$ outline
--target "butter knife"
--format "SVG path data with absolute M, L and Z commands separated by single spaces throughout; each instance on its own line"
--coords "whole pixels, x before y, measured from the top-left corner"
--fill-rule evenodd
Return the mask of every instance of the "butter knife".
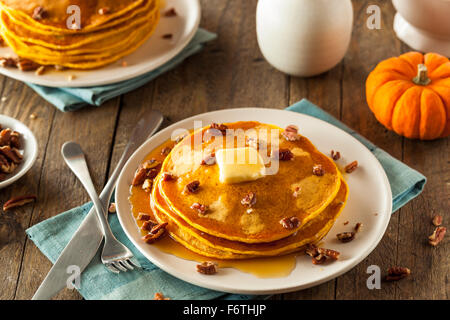
M 31 300 L 43 300 L 50 299 L 66 286 L 69 277 L 68 270 L 68 266 L 77 266 L 81 273 L 87 266 L 96 254 L 103 239 L 103 233 L 95 212 L 92 208 L 59 257 Z M 126 162 L 136 149 L 141 145 L 155 133 L 161 125 L 163 121 L 163 115 L 158 111 L 151 110 L 144 115 L 142 119 L 138 122 L 124 151 L 114 171 L 100 195 L 100 200 L 104 206 L 108 206 L 110 200 L 120 173 Z

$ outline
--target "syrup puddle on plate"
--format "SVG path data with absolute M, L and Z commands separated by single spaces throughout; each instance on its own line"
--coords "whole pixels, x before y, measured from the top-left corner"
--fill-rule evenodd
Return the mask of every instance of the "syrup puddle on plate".
M 219 268 L 233 268 L 260 278 L 279 278 L 287 276 L 293 271 L 296 265 L 296 257 L 299 253 L 295 253 L 276 257 L 256 258 L 241 260 L 220 260 L 203 256 L 189 250 L 166 235 L 152 245 L 164 252 L 186 260 L 195 261 L 200 263 L 206 261 L 213 261 L 218 263 Z

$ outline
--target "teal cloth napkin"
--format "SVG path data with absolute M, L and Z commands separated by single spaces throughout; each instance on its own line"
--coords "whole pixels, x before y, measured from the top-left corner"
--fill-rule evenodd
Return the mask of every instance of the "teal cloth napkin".
M 91 105 L 99 106 L 106 101 L 136 89 L 144 85 L 164 73 L 176 67 L 187 58 L 197 53 L 202 50 L 206 43 L 215 39 L 217 35 L 200 28 L 194 37 L 184 50 L 173 59 L 157 69 L 138 77 L 125 81 L 109 85 L 95 87 L 75 88 L 69 88 L 63 87 L 59 88 L 55 88 L 26 83 L 35 91 L 46 100 L 62 111 L 74 111 L 86 106 Z
M 202 288 L 189 284 L 171 276 L 158 268 L 146 259 L 133 245 L 123 231 L 116 215 L 112 213 L 109 218 L 112 230 L 118 239 L 131 249 L 143 268 L 144 269 L 125 273 L 118 276 L 111 273 L 101 264 L 99 252 L 82 274 L 80 294 L 87 299 L 152 299 L 155 292 L 162 292 L 173 299 L 227 299 L 242 300 L 267 298 L 259 296 L 227 294 Z M 299 112 L 322 119 L 348 132 L 368 147 L 378 159 L 386 171 L 392 188 L 394 211 L 399 208 L 418 195 L 423 189 L 426 179 L 423 175 L 405 165 L 374 145 L 316 106 L 306 100 L 302 101 L 288 108 L 288 110 Z M 76 230 L 91 207 L 90 202 L 42 222 L 30 228 L 26 231 L 29 237 L 44 254 L 54 263 Z

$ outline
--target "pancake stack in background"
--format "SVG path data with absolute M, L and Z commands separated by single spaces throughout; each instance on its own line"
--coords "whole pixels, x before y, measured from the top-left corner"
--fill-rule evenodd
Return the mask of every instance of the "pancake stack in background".
M 136 50 L 153 34 L 160 19 L 160 0 L 63 0 L 54 1 L 46 0 L 0 0 L 0 32 L 4 42 L 22 59 L 28 59 L 40 65 L 50 65 L 78 69 L 89 69 L 98 68 L 114 62 Z M 79 8 L 79 19 L 77 20 L 77 8 Z
M 205 256 L 220 259 L 244 259 L 258 257 L 276 256 L 303 250 L 309 244 L 317 244 L 329 231 L 344 208 L 348 195 L 348 187 L 334 161 L 319 152 L 309 140 L 297 133 L 297 129 L 291 126 L 284 130 L 275 126 L 254 122 L 238 122 L 227 124 L 208 126 L 192 133 L 175 146 L 163 161 L 159 174 L 154 178 L 150 199 L 155 218 L 159 224 L 167 224 L 166 229 L 172 238 L 190 250 Z M 250 159 L 256 152 L 260 157 Z M 259 174 L 262 162 L 263 175 Z M 226 156 L 232 162 L 224 162 Z M 238 160 L 238 154 L 244 155 Z

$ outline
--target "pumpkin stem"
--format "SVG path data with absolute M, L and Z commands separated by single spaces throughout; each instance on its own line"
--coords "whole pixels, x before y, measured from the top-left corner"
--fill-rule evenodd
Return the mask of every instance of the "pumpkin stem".
M 413 82 L 418 85 L 422 85 L 424 86 L 428 85 L 431 81 L 428 76 L 428 70 L 425 64 L 419 64 L 418 67 L 418 72 L 417 76 L 413 79 Z

